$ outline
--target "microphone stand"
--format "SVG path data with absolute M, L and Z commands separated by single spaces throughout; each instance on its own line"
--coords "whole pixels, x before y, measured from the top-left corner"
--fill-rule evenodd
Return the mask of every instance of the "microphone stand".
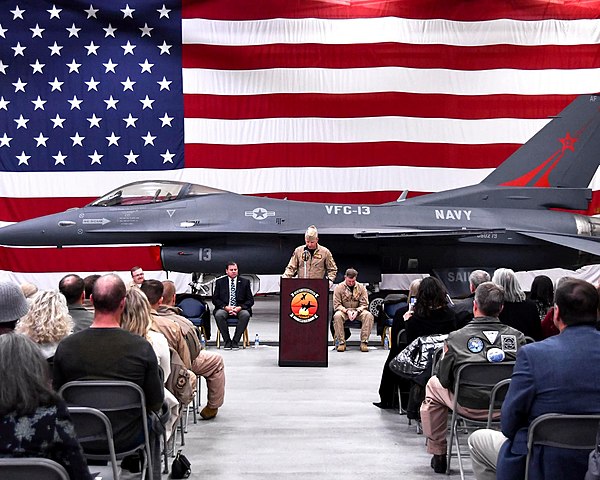
M 308 251 L 309 250 L 304 250 L 302 256 L 304 263 L 304 278 L 307 278 L 307 262 L 309 258 L 310 254 Z

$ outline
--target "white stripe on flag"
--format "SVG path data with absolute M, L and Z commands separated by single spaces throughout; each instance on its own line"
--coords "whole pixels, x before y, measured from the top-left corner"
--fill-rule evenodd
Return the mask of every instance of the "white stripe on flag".
M 303 43 L 346 44 L 392 42 L 419 44 L 436 44 L 466 46 L 479 46 L 499 44 L 508 44 L 528 46 L 541 45 L 570 45 L 600 43 L 600 20 L 583 19 L 577 20 L 557 20 L 523 21 L 506 19 L 466 22 L 437 19 L 427 20 L 383 17 L 377 18 L 343 19 L 272 19 L 245 21 L 230 21 L 199 19 L 183 19 L 182 24 L 183 43 L 225 45 L 260 45 L 280 43 L 299 44 Z
M 225 144 L 234 145 L 272 143 L 345 143 L 398 141 L 409 142 L 467 144 L 524 143 L 547 124 L 550 120 L 524 119 L 484 119 L 472 120 L 437 118 L 391 117 L 372 117 L 368 118 L 276 118 L 237 120 L 190 118 L 184 120 L 185 143 Z
M 112 172 L 34 172 L 27 174 L 27 182 L 19 184 L 24 175 L 20 171 L 0 174 L 0 189 L 5 197 L 58 197 L 64 194 L 64 185 L 69 185 L 69 195 L 73 197 L 95 197 L 103 195 L 120 186 L 131 182 L 143 180 L 169 180 L 184 181 L 245 194 L 276 192 L 309 192 L 354 191 L 359 192 L 404 190 L 409 184 L 414 191 L 435 191 L 455 188 L 480 182 L 493 169 L 469 169 L 397 166 L 378 166 L 343 168 L 303 167 L 290 167 L 232 170 L 214 169 L 194 168 L 170 171 L 123 171 L 116 175 Z M 310 185 L 304 181 L 307 177 L 311 179 Z
M 558 69 L 534 70 L 499 69 L 474 71 L 393 67 L 374 67 L 368 68 L 330 69 L 308 68 L 276 68 L 265 70 L 223 70 L 186 68 L 182 69 L 184 94 L 243 95 L 255 95 L 277 93 L 328 93 L 339 94 L 377 92 L 402 92 L 465 95 L 484 95 L 503 94 L 536 95 L 575 94 L 596 92 L 600 87 L 600 68 L 562 70 Z

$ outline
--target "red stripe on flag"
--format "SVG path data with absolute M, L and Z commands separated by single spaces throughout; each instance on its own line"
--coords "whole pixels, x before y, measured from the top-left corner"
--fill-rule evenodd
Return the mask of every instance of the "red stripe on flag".
M 377 92 L 373 93 L 336 94 L 320 94 L 314 93 L 294 94 L 242 95 L 226 96 L 222 95 L 188 94 L 184 96 L 185 118 L 196 118 L 242 119 L 288 117 L 296 118 L 309 117 L 340 118 L 353 118 L 387 116 L 472 119 L 499 118 L 511 118 L 540 119 L 555 115 L 568 105 L 577 96 L 571 95 L 553 95 L 533 96 L 511 95 L 466 96 L 388 92 Z
M 521 145 L 507 144 L 474 145 L 392 142 L 379 142 L 375 143 L 295 143 L 236 145 L 185 144 L 186 167 L 205 168 L 238 169 L 280 167 L 356 167 L 394 165 L 428 167 L 473 168 L 494 168 L 514 152 Z
M 182 58 L 183 68 L 194 68 L 236 70 L 244 70 L 278 68 L 360 68 L 393 66 L 416 68 L 434 68 L 459 70 L 516 69 L 528 70 L 549 69 L 575 69 L 598 68 L 600 64 L 600 53 L 597 45 L 565 45 L 527 46 L 510 45 L 462 46 L 384 42 L 367 44 L 275 44 L 244 46 L 189 44 L 183 45 Z
M 333 19 L 358 18 L 370 18 L 392 16 L 420 19 L 446 19 L 460 21 L 480 21 L 506 18 L 521 20 L 598 18 L 600 14 L 600 1 L 568 1 L 553 2 L 545 1 L 517 0 L 509 2 L 494 0 L 477 0 L 477 2 L 446 2 L 435 0 L 408 1 L 404 0 L 350 0 L 346 1 L 300 0 L 263 0 L 256 2 L 249 2 L 245 0 L 182 0 L 182 18 L 202 18 L 220 20 L 258 20 L 268 18 L 329 18 Z
M 70 208 L 83 207 L 96 198 L 74 197 L 15 198 L 5 197 L 0 197 L 0 220 L 7 222 L 15 222 L 63 211 Z
M 28 273 L 56 271 L 57 272 L 96 272 L 128 270 L 136 264 L 147 270 L 162 270 L 160 259 L 160 247 L 154 246 L 144 246 L 142 247 L 96 247 L 64 248 L 60 249 L 54 248 L 18 248 L 0 247 L 0 257 L 2 257 L 2 269 L 10 271 Z

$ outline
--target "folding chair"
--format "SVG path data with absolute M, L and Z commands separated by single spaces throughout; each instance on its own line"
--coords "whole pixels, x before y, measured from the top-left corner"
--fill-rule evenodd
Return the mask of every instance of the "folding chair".
M 99 442 L 107 447 L 109 453 L 111 470 L 112 476 L 101 467 L 90 466 L 90 471 L 101 470 L 103 480 L 106 478 L 118 480 L 119 476 L 117 460 L 115 452 L 112 428 L 110 421 L 104 413 L 97 409 L 89 407 L 78 407 L 72 406 L 68 408 L 79 441 L 84 451 L 84 454 L 87 460 L 105 460 L 106 455 L 98 455 L 86 452 L 86 447 L 90 445 L 98 445 Z
M 142 479 L 152 477 L 152 455 L 144 391 L 137 385 L 127 381 L 102 381 L 90 380 L 88 381 L 74 381 L 66 383 L 59 389 L 59 393 L 70 406 L 84 406 L 96 408 L 105 414 L 110 420 L 113 431 L 116 458 L 120 460 L 141 450 L 143 452 Z M 143 439 L 134 445 L 120 446 L 120 439 L 122 434 L 130 432 L 132 428 L 136 428 L 143 434 Z M 99 444 L 94 450 L 95 454 L 104 456 L 104 460 L 110 460 L 110 455 L 106 450 L 106 445 Z M 133 426 L 131 420 L 135 421 Z
M 351 335 L 350 329 L 355 329 L 362 330 L 362 322 L 359 320 L 345 320 L 343 325 L 344 327 L 344 340 L 347 342 Z M 333 322 L 333 315 L 330 321 L 330 331 L 335 343 L 335 336 Z M 360 336 L 359 339 L 360 342 Z
M 14 480 L 71 480 L 68 474 L 63 466 L 56 462 L 46 458 L 29 457 L 27 458 L 0 458 L 0 478 Z
M 450 474 L 452 450 L 454 443 L 456 447 L 461 479 L 464 479 L 464 472 L 458 436 L 458 424 L 459 420 L 463 421 L 466 428 L 468 423 L 478 427 L 483 427 L 487 425 L 487 419 L 472 418 L 458 413 L 456 408 L 462 403 L 461 400 L 465 387 L 469 388 L 474 387 L 483 391 L 486 396 L 485 403 L 489 404 L 492 390 L 496 385 L 500 381 L 511 377 L 514 366 L 514 362 L 491 363 L 475 362 L 462 364 L 456 371 L 454 387 L 454 394 L 450 427 L 450 438 L 448 442 L 447 465 L 447 469 L 446 473 Z M 493 408 L 494 410 L 501 406 L 497 403 Z
M 206 333 L 205 322 L 207 317 L 210 318 L 208 313 L 207 315 L 208 308 L 204 302 L 201 299 L 191 296 L 182 298 L 176 306 L 180 308 L 184 317 L 185 317 L 193 323 L 195 327 L 199 329 L 200 333 L 205 335 L 205 338 L 208 340 Z
M 232 317 L 227 318 L 227 328 L 236 327 L 238 323 L 238 318 L 234 316 L 230 316 Z M 243 334 L 242 341 L 242 345 L 244 349 L 249 345 L 249 339 L 248 328 L 246 328 Z M 217 327 L 217 333 L 216 344 L 217 348 L 220 348 L 221 332 Z
M 506 395 L 509 386 L 512 378 L 507 378 L 496 383 L 496 384 L 492 389 L 490 395 L 490 399 L 488 411 L 488 416 L 486 428 L 491 429 L 494 423 L 493 418 L 494 411 L 497 410 L 496 404 L 497 405 L 499 400 L 503 400 Z
M 383 316 L 383 327 L 381 337 L 381 344 L 384 345 L 386 336 L 388 336 L 389 343 L 391 347 L 391 330 L 395 313 L 401 308 L 407 306 L 407 297 L 404 293 L 399 295 L 391 294 L 385 298 L 383 303 L 380 308 Z
M 525 480 L 528 480 L 529 468 L 533 447 L 537 445 L 569 449 L 573 449 L 590 451 L 596 448 L 597 433 L 600 420 L 600 414 L 592 414 L 576 415 L 549 413 L 538 417 L 529 425 L 527 444 L 528 448 L 526 461 Z

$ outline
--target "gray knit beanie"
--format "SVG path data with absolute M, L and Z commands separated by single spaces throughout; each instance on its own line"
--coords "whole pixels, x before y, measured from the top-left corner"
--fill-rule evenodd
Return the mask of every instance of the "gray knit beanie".
M 26 299 L 20 287 L 12 282 L 4 281 L 0 281 L 0 323 L 16 321 L 25 315 L 29 309 Z

